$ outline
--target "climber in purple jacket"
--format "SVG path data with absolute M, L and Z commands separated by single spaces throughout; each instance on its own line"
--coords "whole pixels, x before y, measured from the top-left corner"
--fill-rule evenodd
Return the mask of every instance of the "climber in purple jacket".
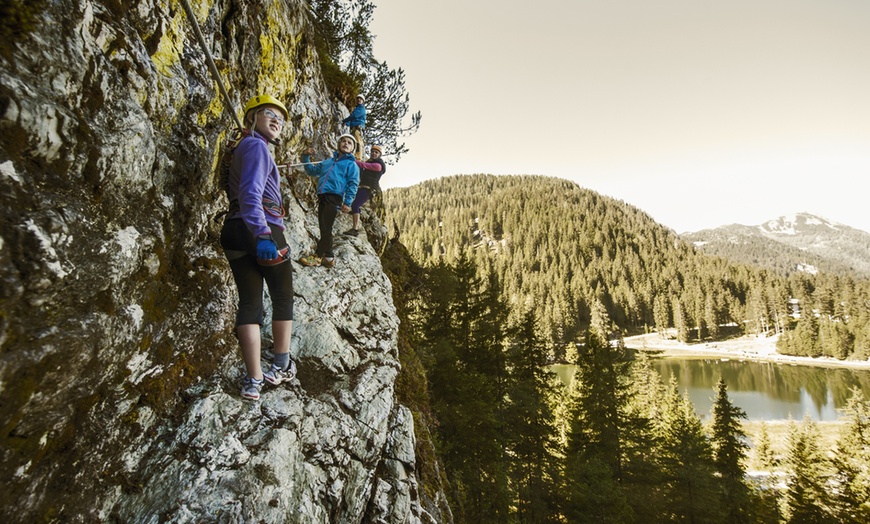
M 289 355 L 293 315 L 292 265 L 286 262 L 290 257 L 288 245 L 284 236 L 283 210 L 278 169 L 268 146 L 276 141 L 283 129 L 289 113 L 283 103 L 267 94 L 250 98 L 245 107 L 244 123 L 247 134 L 234 149 L 226 189 L 230 205 L 221 233 L 220 242 L 230 265 L 239 296 L 236 329 L 247 374 L 240 393 L 244 399 L 258 400 L 264 381 L 276 385 L 295 376 L 296 367 Z M 261 343 L 260 330 L 264 320 L 263 293 L 264 281 L 268 288 L 272 303 L 272 325 L 274 344 L 274 358 L 269 370 L 264 373 L 261 368 Z

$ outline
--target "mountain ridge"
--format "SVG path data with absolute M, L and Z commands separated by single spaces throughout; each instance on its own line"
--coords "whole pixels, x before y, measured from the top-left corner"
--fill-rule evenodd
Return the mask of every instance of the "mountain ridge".
M 680 238 L 692 244 L 701 252 L 741 263 L 765 267 L 784 274 L 799 272 L 813 273 L 823 271 L 843 275 L 854 274 L 860 277 L 870 277 L 870 233 L 808 212 L 801 212 L 776 218 L 756 225 L 733 224 L 681 234 Z

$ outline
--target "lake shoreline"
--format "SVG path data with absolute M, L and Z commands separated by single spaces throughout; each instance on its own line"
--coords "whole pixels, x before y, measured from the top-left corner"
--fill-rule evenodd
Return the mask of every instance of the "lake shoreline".
M 702 358 L 717 358 L 721 360 L 746 360 L 758 362 L 768 362 L 786 365 L 797 365 L 819 367 L 835 367 L 862 370 L 870 370 L 870 361 L 839 360 L 828 357 L 803 357 L 780 354 L 776 349 L 776 342 L 779 336 L 763 337 L 749 335 L 721 341 L 693 343 L 684 343 L 671 339 L 667 339 L 656 333 L 624 337 L 625 346 L 630 349 L 654 353 L 659 357 Z

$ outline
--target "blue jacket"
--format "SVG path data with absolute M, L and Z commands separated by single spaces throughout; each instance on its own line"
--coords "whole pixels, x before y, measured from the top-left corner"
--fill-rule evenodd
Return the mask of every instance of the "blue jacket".
M 332 157 L 318 164 L 310 164 L 310 155 L 303 155 L 302 160 L 305 164 L 305 169 L 308 175 L 318 177 L 317 188 L 317 194 L 337 194 L 343 197 L 343 203 L 350 206 L 355 198 L 359 183 L 359 169 L 353 154 L 342 154 L 336 150 Z
M 358 104 L 353 110 L 347 118 L 346 118 L 341 121 L 351 127 L 357 127 L 364 128 L 367 120 L 367 114 L 366 109 L 363 104 Z
M 241 217 L 252 235 L 267 235 L 271 233 L 269 224 L 273 224 L 284 230 L 282 200 L 280 189 L 280 178 L 276 164 L 269 150 L 265 138 L 255 132 L 241 140 L 234 151 L 230 169 L 228 195 L 230 202 L 238 201 L 238 210 L 230 213 L 228 219 Z M 265 202 L 273 204 L 264 208 Z

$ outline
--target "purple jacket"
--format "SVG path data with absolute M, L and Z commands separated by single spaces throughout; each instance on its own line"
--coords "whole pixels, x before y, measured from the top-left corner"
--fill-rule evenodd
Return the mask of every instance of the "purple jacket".
M 243 139 L 235 149 L 230 170 L 228 194 L 231 211 L 227 219 L 241 217 L 247 227 L 254 236 L 272 234 L 268 224 L 272 224 L 284 229 L 282 199 L 280 191 L 280 178 L 276 164 L 269 150 L 266 140 L 256 132 Z M 238 208 L 233 205 L 233 201 L 238 201 Z

